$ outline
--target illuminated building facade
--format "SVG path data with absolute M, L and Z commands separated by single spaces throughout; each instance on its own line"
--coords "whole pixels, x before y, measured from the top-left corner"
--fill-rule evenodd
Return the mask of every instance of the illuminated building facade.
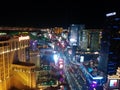
M 100 49 L 100 45 L 101 33 L 102 29 L 83 29 L 79 31 L 79 44 L 82 50 L 85 51 L 89 51 L 87 50 L 92 51 L 94 51 L 92 52 L 97 51 Z
M 25 65 L 27 64 L 22 65 L 18 63 L 18 64 L 15 63 L 20 62 L 26 63 L 26 56 L 28 52 L 27 53 L 27 49 L 29 46 L 29 38 L 30 40 L 29 36 L 16 36 L 7 38 L 5 38 L 9 36 L 2 36 L 0 41 L 0 90 L 8 90 L 13 87 L 20 88 L 18 89 L 23 89 L 25 85 L 30 88 L 35 88 L 35 84 L 36 86 L 34 79 L 35 81 L 34 76 L 35 72 L 34 71 L 34 65 Z M 28 81 L 21 81 L 24 76 L 30 80 Z M 30 84 L 27 83 L 32 83 Z
M 35 72 L 34 68 L 35 70 L 35 65 L 30 63 L 21 62 L 17 62 L 13 64 L 12 65 L 12 74 L 13 74 L 11 78 L 12 82 L 12 87 L 15 87 L 19 89 L 27 89 L 28 90 L 32 88 L 32 89 L 35 88 L 36 88 L 36 80 L 35 76 L 36 76 Z

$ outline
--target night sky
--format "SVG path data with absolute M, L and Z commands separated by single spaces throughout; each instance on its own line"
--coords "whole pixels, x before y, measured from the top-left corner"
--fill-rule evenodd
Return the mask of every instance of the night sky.
M 119 6 L 120 2 L 119 0 L 112 0 L 114 1 L 108 0 L 103 0 L 103 2 L 100 0 L 93 1 L 89 0 L 89 1 L 76 0 L 66 1 L 64 0 L 64 2 L 60 0 L 50 0 L 46 1 L 38 0 L 33 0 L 27 2 L 26 0 L 22 1 L 21 0 L 20 0 L 13 1 L 5 1 L 0 3 L 0 26 L 24 26 L 43 27 L 48 27 L 61 26 L 65 27 L 69 25 L 70 24 L 84 24 L 89 27 L 92 28 L 100 27 L 101 28 L 105 19 L 105 13 L 119 10 Z

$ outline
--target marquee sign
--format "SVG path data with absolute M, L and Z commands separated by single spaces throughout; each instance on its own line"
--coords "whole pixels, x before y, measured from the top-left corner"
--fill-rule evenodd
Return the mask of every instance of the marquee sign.
M 21 36 L 20 38 L 19 36 L 19 41 L 31 39 L 30 38 L 29 36 Z

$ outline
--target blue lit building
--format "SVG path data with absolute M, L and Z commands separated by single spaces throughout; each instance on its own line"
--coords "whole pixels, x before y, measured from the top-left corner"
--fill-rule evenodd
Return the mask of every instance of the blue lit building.
M 70 32 L 69 35 L 70 33 L 69 37 L 69 41 L 71 46 L 79 46 L 79 42 L 80 30 L 82 30 L 86 27 L 83 25 L 73 24 L 71 26 L 70 24 L 69 30 Z
M 80 35 L 80 30 L 84 29 L 84 25 L 74 24 L 70 25 L 71 26 L 67 29 L 69 29 L 69 38 L 68 36 L 69 40 L 68 38 L 70 46 L 72 46 L 72 55 L 75 56 L 75 53 L 78 46 L 79 48 L 79 43 L 80 39 L 79 41 Z

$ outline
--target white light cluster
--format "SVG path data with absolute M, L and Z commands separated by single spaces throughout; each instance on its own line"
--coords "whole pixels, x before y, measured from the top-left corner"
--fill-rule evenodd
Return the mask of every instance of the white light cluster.
M 113 13 L 107 13 L 106 16 L 107 17 L 116 15 L 116 12 L 111 12 Z

